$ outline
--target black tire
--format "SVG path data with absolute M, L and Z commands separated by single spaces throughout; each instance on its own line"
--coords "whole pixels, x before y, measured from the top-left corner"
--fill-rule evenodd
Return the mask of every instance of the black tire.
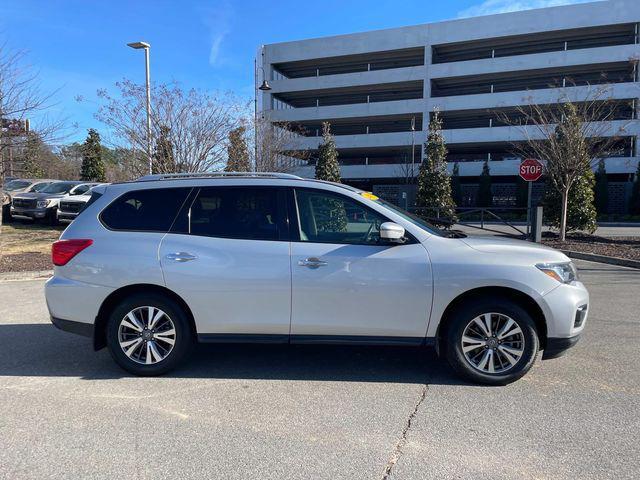
M 536 359 L 539 347 L 539 340 L 535 324 L 531 316 L 518 304 L 508 299 L 497 297 L 498 298 L 477 299 L 468 302 L 454 312 L 445 334 L 444 343 L 445 356 L 452 367 L 458 374 L 474 382 L 492 385 L 504 385 L 512 382 L 522 377 L 530 370 Z M 524 347 L 521 356 L 515 364 L 502 373 L 486 373 L 473 366 L 463 353 L 462 340 L 463 334 L 468 325 L 477 317 L 487 313 L 496 313 L 509 317 L 520 327 L 524 341 Z M 478 349 L 478 355 L 482 355 L 482 349 L 489 349 L 485 346 Z
M 59 223 L 57 216 L 57 209 L 53 208 L 49 208 L 47 212 L 45 218 L 45 223 L 48 225 L 53 226 L 57 226 Z
M 13 222 L 13 218 L 11 214 L 10 205 L 6 205 L 2 207 L 2 217 L 3 223 L 11 223 Z
M 140 376 L 157 376 L 168 372 L 183 362 L 192 349 L 194 338 L 191 326 L 186 314 L 180 306 L 170 298 L 157 293 L 137 293 L 123 300 L 114 308 L 109 317 L 107 325 L 107 347 L 112 357 L 119 366 L 130 373 Z M 139 307 L 147 307 L 148 305 L 166 313 L 173 323 L 175 330 L 175 342 L 172 349 L 164 359 L 152 364 L 146 364 L 138 363 L 126 355 L 119 341 L 119 329 L 121 322 L 128 313 Z

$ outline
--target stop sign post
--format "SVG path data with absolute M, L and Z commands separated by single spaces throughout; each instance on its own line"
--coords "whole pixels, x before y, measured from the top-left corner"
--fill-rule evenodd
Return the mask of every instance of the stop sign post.
M 543 169 L 543 165 L 540 161 L 530 158 L 521 162 L 519 169 L 519 175 L 524 181 L 528 182 L 527 215 L 527 236 L 530 232 L 531 222 L 532 187 L 532 183 L 538 180 L 542 175 Z

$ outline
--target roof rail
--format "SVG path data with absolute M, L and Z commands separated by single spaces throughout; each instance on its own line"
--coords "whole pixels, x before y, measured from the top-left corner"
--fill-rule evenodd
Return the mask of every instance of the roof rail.
M 156 174 L 143 176 L 136 180 L 140 182 L 167 180 L 174 180 L 200 178 L 240 177 L 265 178 L 293 179 L 300 180 L 303 178 L 292 174 L 273 172 L 210 172 L 206 173 L 186 173 L 164 174 Z

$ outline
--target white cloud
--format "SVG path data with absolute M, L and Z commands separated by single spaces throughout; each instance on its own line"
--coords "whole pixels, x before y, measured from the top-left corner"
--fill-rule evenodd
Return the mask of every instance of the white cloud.
M 485 0 L 481 3 L 458 12 L 458 17 L 460 18 L 494 14 L 512 12 L 540 8 L 573 4 L 580 3 L 584 3 L 593 0 Z
M 234 12 L 229 2 L 226 1 L 214 8 L 207 9 L 203 14 L 203 21 L 209 30 L 210 36 L 210 40 L 209 61 L 210 65 L 214 65 L 219 64 L 221 57 L 221 47 L 224 39 L 231 32 L 231 22 Z

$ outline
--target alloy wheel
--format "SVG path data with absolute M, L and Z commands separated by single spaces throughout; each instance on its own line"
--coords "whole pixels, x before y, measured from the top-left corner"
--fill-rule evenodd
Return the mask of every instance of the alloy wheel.
M 475 369 L 485 374 L 502 374 L 512 369 L 522 357 L 524 353 L 525 342 L 524 333 L 516 321 L 509 316 L 499 313 L 492 312 L 479 315 L 471 320 L 464 329 L 461 341 L 462 351 L 467 362 Z
M 118 328 L 118 342 L 125 355 L 136 363 L 148 365 L 156 364 L 168 357 L 174 347 L 176 339 L 176 331 L 174 323 L 168 315 L 162 310 L 152 306 L 142 306 L 132 310 L 123 317 Z

